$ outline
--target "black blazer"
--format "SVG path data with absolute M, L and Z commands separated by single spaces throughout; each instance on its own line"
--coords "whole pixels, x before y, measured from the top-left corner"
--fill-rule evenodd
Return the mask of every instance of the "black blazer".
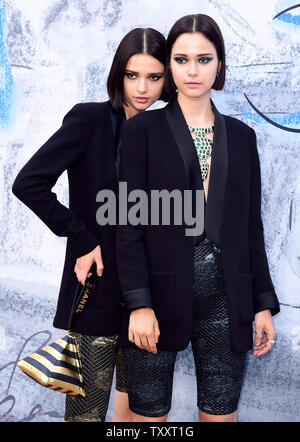
M 102 277 L 97 278 L 95 293 L 90 297 L 87 305 L 74 324 L 73 328 L 76 332 L 100 336 L 108 336 L 119 332 L 121 317 L 120 297 L 121 291 L 116 268 L 115 247 L 115 226 L 98 226 L 96 219 L 96 212 L 100 205 L 96 201 L 96 193 L 102 189 L 117 191 L 116 151 L 118 143 L 118 132 L 125 118 L 124 108 L 114 109 L 109 101 L 102 103 L 84 103 L 75 105 L 65 116 L 61 128 L 39 149 L 18 174 L 12 188 L 13 193 L 25 204 L 58 236 L 67 237 L 66 255 L 56 313 L 53 325 L 58 328 L 67 329 L 73 299 L 78 282 L 74 270 L 77 258 L 92 251 L 97 245 L 101 246 L 104 269 Z M 51 190 L 58 178 L 67 169 L 69 184 L 69 208 L 62 205 Z
M 229 303 L 231 343 L 234 351 L 246 351 L 253 347 L 252 323 L 255 313 L 270 308 L 273 316 L 280 311 L 279 304 L 271 279 L 265 250 L 261 212 L 261 178 L 255 131 L 247 125 L 235 118 L 220 114 L 211 99 L 215 114 L 215 131 L 213 144 L 209 188 L 205 214 L 204 232 L 221 248 L 223 268 Z M 140 307 L 152 306 L 157 316 L 161 333 L 157 348 L 164 350 L 183 350 L 191 339 L 192 322 L 193 252 L 195 237 L 185 235 L 186 225 L 133 226 L 129 225 L 117 227 L 116 245 L 118 269 L 122 291 L 122 301 L 125 309 L 120 339 L 121 345 L 135 347 L 128 339 L 128 325 L 130 310 Z M 165 190 L 203 189 L 200 167 L 194 144 L 177 99 L 162 109 L 150 111 L 134 117 L 123 125 L 119 180 L 128 182 L 128 193 L 135 188 L 144 190 L 149 196 L 152 189 Z M 174 214 L 171 207 L 171 219 Z

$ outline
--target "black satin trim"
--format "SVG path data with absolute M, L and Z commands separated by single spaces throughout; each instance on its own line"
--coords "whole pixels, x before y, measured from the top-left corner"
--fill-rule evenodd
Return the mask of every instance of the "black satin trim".
M 275 293 L 271 291 L 267 292 L 262 292 L 258 294 L 255 294 L 254 299 L 254 312 L 257 313 L 264 310 L 268 309 L 272 310 L 271 311 L 272 316 L 273 316 L 280 312 L 280 307 L 276 297 Z
M 114 143 L 115 161 L 115 164 L 117 179 L 119 175 L 120 151 L 121 145 L 120 136 L 122 128 L 123 123 L 126 121 L 126 115 L 124 109 L 125 108 L 114 108 L 112 105 L 110 100 L 108 101 L 109 105 L 109 108 L 111 117 L 113 137 Z
M 150 288 L 141 288 L 129 291 L 122 294 L 122 301 L 121 303 L 124 308 L 129 311 L 132 310 L 139 308 L 148 307 L 153 308 L 153 303 L 150 291 Z
M 205 204 L 205 212 L 204 233 L 198 237 L 194 237 L 194 242 L 199 243 L 206 236 L 218 245 L 220 244 L 220 233 L 221 221 L 224 199 L 228 168 L 228 148 L 226 124 L 224 116 L 218 111 L 212 99 L 211 102 L 215 115 L 215 129 L 212 150 L 210 177 L 207 202 Z M 192 137 L 177 99 L 168 104 L 164 109 L 167 120 L 185 167 L 186 175 L 186 189 L 197 190 L 204 190 L 199 162 Z

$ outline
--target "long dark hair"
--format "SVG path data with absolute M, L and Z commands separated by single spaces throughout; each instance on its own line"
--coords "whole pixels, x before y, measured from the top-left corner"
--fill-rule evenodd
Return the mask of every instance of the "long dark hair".
M 165 84 L 164 88 L 167 96 L 171 99 L 176 97 L 176 86 L 169 68 L 172 48 L 177 38 L 184 33 L 190 33 L 201 32 L 214 44 L 217 54 L 218 60 L 222 62 L 220 72 L 215 81 L 212 88 L 216 90 L 222 90 L 225 83 L 225 72 L 226 68 L 225 61 L 225 47 L 223 37 L 220 29 L 216 22 L 209 16 L 204 14 L 191 14 L 193 15 L 188 15 L 181 18 L 175 23 L 171 29 L 167 38 L 167 56 L 166 65 Z
M 109 74 L 107 82 L 107 91 L 113 106 L 118 108 L 127 104 L 124 95 L 124 75 L 127 63 L 130 57 L 136 54 L 147 54 L 152 56 L 162 63 L 165 67 L 166 61 L 166 39 L 160 32 L 152 28 L 135 28 L 124 36 L 119 45 L 115 54 Z M 166 101 L 167 101 L 163 90 L 160 99 Z

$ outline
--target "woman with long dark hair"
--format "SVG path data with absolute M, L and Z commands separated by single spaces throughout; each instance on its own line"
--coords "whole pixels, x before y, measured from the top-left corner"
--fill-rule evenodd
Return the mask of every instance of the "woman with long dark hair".
M 96 194 L 104 188 L 117 192 L 119 137 L 122 125 L 125 120 L 145 110 L 163 95 L 165 56 L 165 38 L 161 33 L 151 28 L 138 28 L 129 32 L 122 40 L 115 54 L 108 78 L 107 87 L 110 100 L 102 103 L 78 103 L 65 115 L 61 128 L 39 149 L 18 174 L 12 188 L 13 193 L 37 215 L 56 235 L 67 237 L 67 248 L 56 314 L 53 326 L 62 329 L 68 329 L 68 322 L 77 285 L 85 283 L 87 277 L 97 274 L 95 289 L 83 310 L 77 317 L 72 329 L 76 333 L 82 358 L 84 387 L 87 397 L 67 395 L 65 421 L 105 421 L 115 364 L 117 359 L 117 375 L 115 403 L 115 421 L 130 420 L 122 356 L 119 350 L 118 336 L 121 318 L 120 295 L 120 285 L 117 274 L 115 254 L 115 225 L 99 225 L 96 220 L 97 205 Z M 51 190 L 58 178 L 67 169 L 69 186 L 69 208 L 62 205 Z
M 124 347 L 129 403 L 135 421 L 165 421 L 171 406 L 173 373 L 177 352 L 184 349 L 191 341 L 195 364 L 197 381 L 197 401 L 200 421 L 236 421 L 236 413 L 242 385 L 247 353 L 253 346 L 253 319 L 255 327 L 254 355 L 259 356 L 270 350 L 275 341 L 275 332 L 272 317 L 280 311 L 278 300 L 270 277 L 265 249 L 261 211 L 261 177 L 255 130 L 237 119 L 220 113 L 211 98 L 211 89 L 222 90 L 225 80 L 225 52 L 222 34 L 216 22 L 208 15 L 198 14 L 183 17 L 174 24 L 167 38 L 167 64 L 165 88 L 171 102 L 164 108 L 141 114 L 126 122 L 123 128 L 119 181 L 127 182 L 128 190 L 140 189 L 148 195 L 149 222 L 126 224 L 117 228 L 117 260 L 122 292 L 122 302 L 125 309 L 119 343 Z M 163 211 L 169 209 L 169 226 L 165 223 L 152 199 L 154 191 L 160 192 Z M 203 221 L 204 229 L 195 229 L 191 233 L 191 225 Z M 151 225 L 150 216 L 160 221 Z

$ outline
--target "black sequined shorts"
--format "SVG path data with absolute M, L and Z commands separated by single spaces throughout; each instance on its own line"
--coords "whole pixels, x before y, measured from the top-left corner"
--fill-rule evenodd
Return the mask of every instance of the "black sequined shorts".
M 222 415 L 233 413 L 237 408 L 241 390 L 246 360 L 247 352 L 233 352 L 230 345 L 229 323 L 227 297 L 221 261 L 221 252 L 218 246 L 206 237 L 202 242 L 195 246 L 194 255 L 193 314 L 194 312 L 193 326 L 191 342 L 195 365 L 197 382 L 197 404 L 199 409 L 207 414 Z M 168 413 L 171 407 L 173 375 L 177 352 L 160 350 L 155 354 L 136 348 L 124 348 L 124 353 L 130 409 L 139 415 L 151 417 L 160 417 Z
M 118 335 L 107 337 L 103 337 L 79 334 L 75 335 L 79 345 L 81 355 L 83 375 L 83 381 L 86 397 L 79 395 L 74 396 L 66 395 L 65 412 L 65 420 L 71 422 L 104 422 L 106 417 L 109 402 L 114 370 L 116 366 L 116 390 L 123 392 L 127 392 L 123 355 L 123 351 L 118 342 Z

